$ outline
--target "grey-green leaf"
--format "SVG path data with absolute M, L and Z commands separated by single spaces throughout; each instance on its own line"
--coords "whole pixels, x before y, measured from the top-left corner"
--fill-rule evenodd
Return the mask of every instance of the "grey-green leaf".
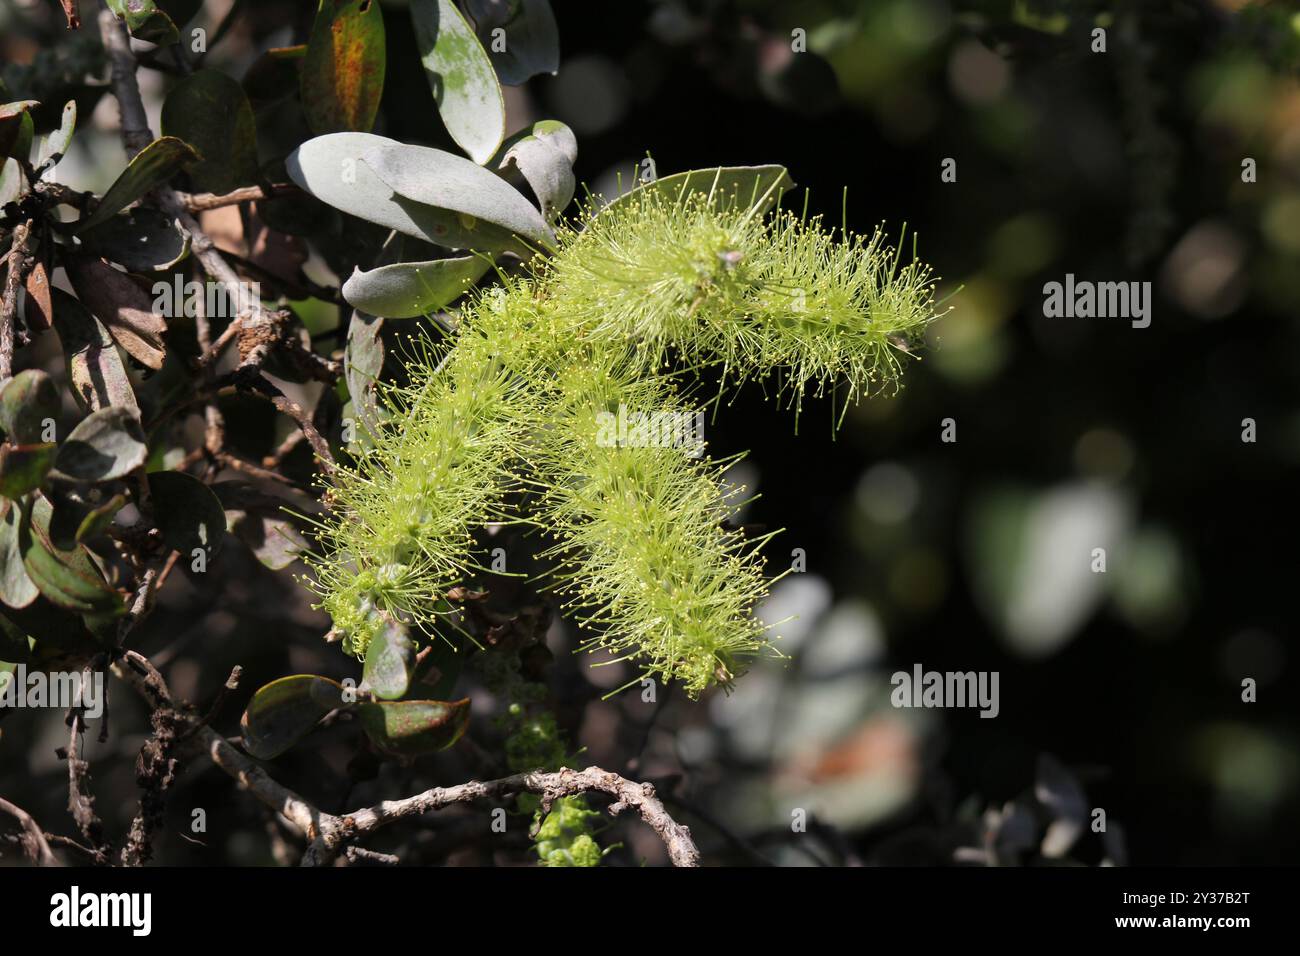
M 543 246 L 554 245 L 554 234 L 538 212 L 525 197 L 498 176 L 462 158 L 437 149 L 394 143 L 373 146 L 364 152 L 361 160 L 398 195 L 395 202 L 417 204 L 439 215 L 441 228 L 426 237 L 436 244 L 453 247 L 495 251 L 515 251 L 527 257 L 531 251 L 525 242 Z
M 503 175 L 514 168 L 523 176 L 541 205 L 542 214 L 548 223 L 553 223 L 573 199 L 576 184 L 572 166 L 577 157 L 577 139 L 565 124 L 552 120 L 545 120 L 534 124 L 509 138 L 488 166 Z
M 411 13 L 416 42 L 430 87 L 441 117 L 451 137 L 476 163 L 483 164 L 497 151 L 505 134 L 505 107 L 497 73 L 479 39 L 451 0 L 411 0 Z
M 122 407 L 109 407 L 93 412 L 77 425 L 60 446 L 54 464 L 56 476 L 84 482 L 97 482 L 118 479 L 133 471 L 145 462 L 148 451 L 138 415 L 130 409 Z
M 363 679 L 374 694 L 383 699 L 396 699 L 405 694 L 410 684 L 414 650 L 413 643 L 405 627 L 391 618 L 387 618 L 368 646 L 363 669 Z
M 343 285 L 342 292 L 346 302 L 367 313 L 388 318 L 410 318 L 435 312 L 456 299 L 476 283 L 491 265 L 491 260 L 483 256 L 468 256 L 420 262 L 398 263 L 366 271 L 356 270 Z

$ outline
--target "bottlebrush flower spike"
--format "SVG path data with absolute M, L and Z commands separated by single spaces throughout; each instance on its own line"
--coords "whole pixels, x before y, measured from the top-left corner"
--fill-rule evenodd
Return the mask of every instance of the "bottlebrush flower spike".
M 647 190 L 561 229 L 552 256 L 531 263 L 528 274 L 471 297 L 461 312 L 459 327 L 445 342 L 428 344 L 410 364 L 410 387 L 385 391 L 392 412 L 368 451 L 333 477 L 333 511 L 322 527 L 323 553 L 313 559 L 316 589 L 348 651 L 362 657 L 383 613 L 436 635 L 447 590 L 484 570 L 471 534 L 488 521 L 534 525 L 553 541 L 540 554 L 551 562 L 548 585 L 562 595 L 588 635 L 584 644 L 637 662 L 642 673 L 680 682 L 691 695 L 734 679 L 768 643 L 764 627 L 750 612 L 767 591 L 758 542 L 725 525 L 739 503 L 723 489 L 723 463 L 693 456 L 699 449 L 608 439 L 606 425 L 620 413 L 691 417 L 690 392 L 702 367 L 719 366 L 725 388 L 775 377 L 781 393 L 797 408 L 805 392 L 840 386 L 848 402 L 897 384 L 902 364 L 935 312 L 931 270 L 885 242 L 884 234 L 834 236 L 817 221 L 695 193 L 673 197 Z

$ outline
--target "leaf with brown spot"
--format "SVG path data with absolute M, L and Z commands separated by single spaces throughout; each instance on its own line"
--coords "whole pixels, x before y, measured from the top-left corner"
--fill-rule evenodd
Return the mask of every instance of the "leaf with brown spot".
M 153 311 L 151 298 L 127 276 L 96 257 L 81 255 L 67 255 L 65 259 L 65 268 L 81 301 L 104 325 L 115 341 L 135 359 L 148 367 L 156 370 L 161 368 L 165 357 L 164 333 L 167 327 L 164 319 Z
M 314 20 L 300 74 L 301 97 L 309 127 L 317 134 L 347 131 L 369 131 L 373 126 L 383 90 L 386 61 L 384 26 L 379 4 L 373 0 L 321 0 Z

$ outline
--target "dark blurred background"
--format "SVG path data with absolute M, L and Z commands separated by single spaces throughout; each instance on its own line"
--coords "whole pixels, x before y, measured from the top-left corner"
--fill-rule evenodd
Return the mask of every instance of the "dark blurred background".
M 507 92 L 511 127 L 553 116 L 578 134 L 578 180 L 607 195 L 649 153 L 660 175 L 712 165 L 784 164 L 830 224 L 911 233 L 950 297 L 898 393 L 853 407 L 836 437 L 831 400 L 808 402 L 799 421 L 752 389 L 707 426 L 714 455 L 751 450 L 734 477 L 761 493 L 743 520 L 783 531 L 765 550 L 776 574 L 803 548 L 808 570 L 781 580 L 760 613 L 780 626 L 785 661 L 761 661 L 734 689 L 694 702 L 661 687 L 652 703 L 636 688 L 602 701 L 635 674 L 618 666 L 590 669 L 564 624 L 552 629 L 554 706 L 588 762 L 657 781 L 712 863 L 1288 863 L 1300 850 L 1294 609 L 1294 489 L 1300 457 L 1300 13 L 1293 4 L 1211 0 L 1140 3 L 930 1 L 558 3 L 562 70 Z M 177 574 L 138 639 L 181 695 L 205 706 L 236 662 L 246 677 L 219 724 L 230 733 L 251 690 L 286 672 L 355 675 L 355 667 L 318 639 L 328 626 L 301 589 L 234 546 L 201 588 Z M 473 745 L 408 768 L 349 768 L 358 732 L 342 724 L 276 762 L 276 775 L 333 810 L 479 774 L 493 744 L 492 701 L 479 694 Z M 219 772 L 195 763 L 173 792 L 168 829 L 188 836 L 191 807 L 209 812 L 204 844 L 160 837 L 159 858 L 170 863 L 270 862 L 267 818 Z M 0 724 L 0 788 L 50 827 L 67 801 L 61 715 L 16 713 Z M 433 110 L 401 4 L 386 5 L 390 66 L 377 133 L 453 149 Z M 926 670 L 1000 671 L 1000 714 L 892 708 L 889 675 L 921 663 Z M 107 743 L 86 739 L 100 809 L 111 827 L 125 828 L 137 800 L 130 765 L 147 725 L 119 686 Z M 524 841 L 490 843 L 483 808 L 381 836 L 413 861 L 525 861 Z M 1042 285 L 1069 274 L 1097 281 L 1151 281 L 1155 297 L 1149 329 L 1115 318 L 1044 318 Z M 314 4 L 257 2 L 209 60 L 240 77 L 259 51 L 304 39 Z M 82 188 L 100 188 L 120 165 L 108 97 L 94 110 L 105 151 L 82 156 Z M 619 822 L 605 842 L 624 841 L 610 863 L 663 862 L 653 833 Z M 32 59 L 40 31 L 3 27 L 4 61 Z M 27 24 L 54 23 L 55 4 L 18 4 Z M 264 161 L 276 160 L 276 129 L 259 129 Z M 1106 834 L 1087 831 L 1094 807 L 1106 810 Z M 1258 682 L 1258 702 L 1242 702 L 1242 679 Z M 956 182 L 940 180 L 944 159 L 956 159 Z M 1106 549 L 1106 573 L 1090 569 L 1097 547 Z M 167 81 L 154 75 L 145 92 L 157 100 Z M 1243 419 L 1254 420 L 1258 440 L 1243 442 Z M 955 421 L 956 442 L 942 441 L 945 418 Z M 1106 52 L 1093 52 L 1095 28 L 1105 30 Z

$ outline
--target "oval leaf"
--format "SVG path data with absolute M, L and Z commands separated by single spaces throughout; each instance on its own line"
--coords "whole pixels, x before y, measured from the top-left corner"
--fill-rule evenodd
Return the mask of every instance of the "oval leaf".
M 377 749 L 394 756 L 411 757 L 435 752 L 452 746 L 463 734 L 468 725 L 470 714 L 470 700 L 466 698 L 455 702 L 431 701 L 390 701 L 366 702 L 357 709 L 364 730 Z
M 174 471 L 161 471 L 148 474 L 149 491 L 159 530 L 165 543 L 187 558 L 193 557 L 196 550 L 202 550 L 207 561 L 211 561 L 219 549 L 222 537 L 227 529 L 224 509 L 215 494 L 203 483 L 186 473 Z
M 93 482 L 113 480 L 127 475 L 145 462 L 148 451 L 138 417 L 132 410 L 121 407 L 110 407 L 93 412 L 77 425 L 59 448 L 55 464 L 57 476 L 78 481 Z
M 364 662 L 363 679 L 373 693 L 382 698 L 395 699 L 405 694 L 410 684 L 414 645 L 405 627 L 388 617 L 369 644 Z
M 78 300 L 55 287 L 51 292 L 54 325 L 62 345 L 74 397 L 85 412 L 113 406 L 128 408 L 139 414 L 139 408 L 129 379 L 113 340 L 105 328 Z
M 506 174 L 512 169 L 517 170 L 527 182 L 540 204 L 542 213 L 547 222 L 553 223 L 570 203 L 574 195 L 576 183 L 572 168 L 577 156 L 577 139 L 565 124 L 552 120 L 539 122 L 511 137 L 489 166 L 499 173 Z
M 203 158 L 190 145 L 174 137 L 162 137 L 153 141 L 136 155 L 102 198 L 93 213 L 74 224 L 73 233 L 81 233 L 103 222 L 169 179 L 182 168 Z
M 334 681 L 314 675 L 292 675 L 266 684 L 255 692 L 241 720 L 241 730 L 245 750 L 257 759 L 269 760 L 285 752 L 310 731 L 329 711 L 345 706 L 342 686 Z
M 38 369 L 28 369 L 17 374 L 0 388 L 0 424 L 11 441 L 17 444 L 27 444 L 41 442 L 47 437 L 46 422 L 55 420 L 61 408 L 60 396 L 52 379 L 44 372 Z
M 396 194 L 399 205 L 413 202 L 441 215 L 443 229 L 429 238 L 437 245 L 499 251 L 516 251 L 526 256 L 532 253 L 520 239 L 545 247 L 554 244 L 554 234 L 538 212 L 523 195 L 492 173 L 460 157 L 433 148 L 390 143 L 367 149 L 361 159 Z
M 26 607 L 36 600 L 39 592 L 24 568 L 18 541 L 18 532 L 23 509 L 16 503 L 5 502 L 0 504 L 4 512 L 0 524 L 0 601 L 11 608 L 20 609 Z
M 483 256 L 468 256 L 423 262 L 399 263 L 366 271 L 356 270 L 343 285 L 342 293 L 348 303 L 370 314 L 387 318 L 409 318 L 436 312 L 466 292 L 491 267 L 491 260 Z
M 165 320 L 153 310 L 154 300 L 127 276 L 96 257 L 80 255 L 66 255 L 65 268 L 81 302 L 97 317 L 117 343 L 131 356 L 149 368 L 160 369 L 165 358 L 163 335 L 167 328 Z
M 0 496 L 15 500 L 40 486 L 53 464 L 57 446 L 52 443 L 42 443 L 27 445 L 11 445 L 6 443 L 0 447 Z
M 146 272 L 167 270 L 182 260 L 189 252 L 189 236 L 180 229 L 176 221 L 159 210 L 146 206 L 139 206 L 114 216 L 80 235 L 83 247 L 94 255 L 118 263 L 131 272 Z
M 559 67 L 559 37 L 556 21 L 549 0 L 523 0 L 514 3 L 501 0 L 469 0 L 465 7 L 476 24 L 476 31 L 496 70 L 501 83 L 508 85 L 520 85 L 536 74 L 556 74 Z M 496 28 L 504 31 L 503 43 L 494 45 Z
M 505 133 L 505 107 L 497 74 L 482 44 L 451 0 L 412 0 L 411 13 L 416 41 L 427 78 L 441 117 L 451 137 L 476 163 L 483 164 L 498 150 Z
M 47 534 L 53 506 L 42 497 L 38 497 L 25 508 L 18 535 L 19 548 L 25 569 L 31 580 L 43 595 L 56 605 L 78 613 L 106 617 L 124 613 L 125 605 L 120 595 L 109 587 L 83 548 L 79 547 L 68 551 L 57 549 Z
M 194 147 L 203 157 L 188 169 L 195 189 L 221 194 L 254 182 L 258 173 L 255 120 L 249 101 L 238 81 L 218 70 L 200 69 L 182 80 L 168 92 L 161 114 L 161 128 L 164 135 L 175 136 Z
M 317 134 L 345 131 L 369 131 L 373 125 L 383 91 L 386 58 L 384 25 L 379 3 L 374 0 L 321 0 L 314 20 L 300 74 L 301 97 L 309 127 Z

